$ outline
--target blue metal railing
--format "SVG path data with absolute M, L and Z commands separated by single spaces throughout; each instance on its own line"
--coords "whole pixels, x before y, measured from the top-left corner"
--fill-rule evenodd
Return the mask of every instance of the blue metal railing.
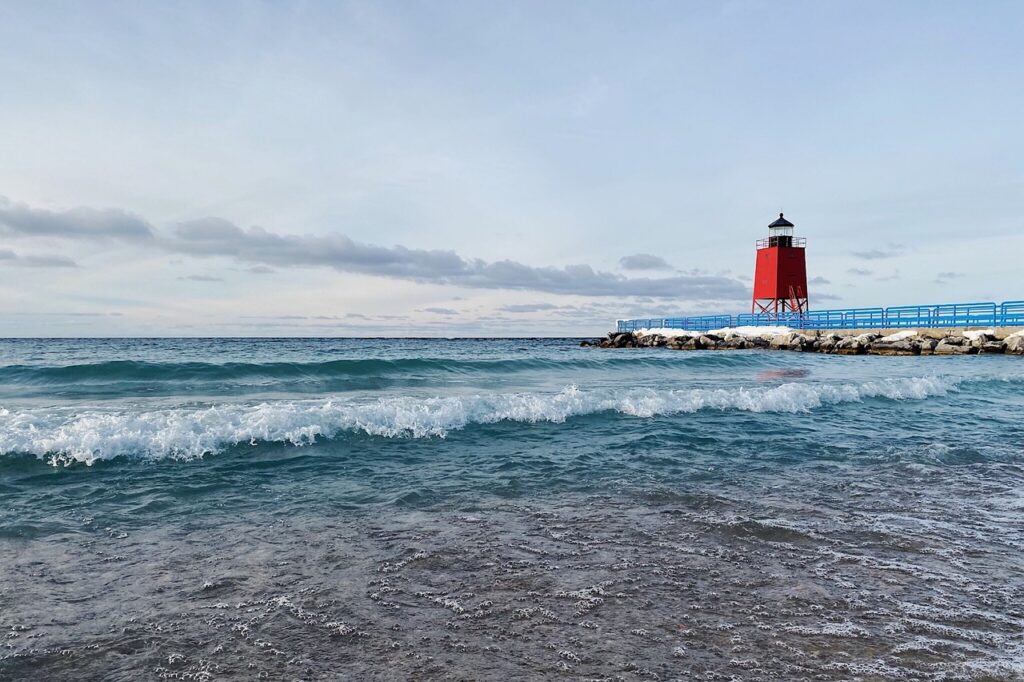
M 665 328 L 701 331 L 740 326 L 784 326 L 796 329 L 813 329 L 920 328 L 982 326 L 1024 326 L 1024 299 L 1000 303 L 984 302 L 924 305 L 920 306 L 896 306 L 885 308 L 857 308 L 811 311 L 804 313 L 718 315 L 621 320 L 617 321 L 617 331 L 626 332 L 654 328 Z

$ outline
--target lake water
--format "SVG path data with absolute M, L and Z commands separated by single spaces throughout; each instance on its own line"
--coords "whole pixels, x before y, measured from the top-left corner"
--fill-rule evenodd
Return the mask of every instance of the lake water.
M 573 340 L 157 340 L 0 340 L 0 679 L 694 679 L 1021 679 L 1024 665 L 1024 357 L 847 357 L 762 351 L 692 352 L 579 348 Z

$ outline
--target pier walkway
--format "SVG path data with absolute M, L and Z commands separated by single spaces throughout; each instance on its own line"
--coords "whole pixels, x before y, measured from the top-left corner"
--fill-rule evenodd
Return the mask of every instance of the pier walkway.
M 757 326 L 785 326 L 793 329 L 826 330 L 999 327 L 1024 326 L 1024 300 L 1002 302 L 952 303 L 914 306 L 896 306 L 885 308 L 854 308 L 810 311 L 805 313 L 716 315 L 617 320 L 617 332 L 628 332 L 644 329 L 661 328 L 702 331 L 734 327 Z

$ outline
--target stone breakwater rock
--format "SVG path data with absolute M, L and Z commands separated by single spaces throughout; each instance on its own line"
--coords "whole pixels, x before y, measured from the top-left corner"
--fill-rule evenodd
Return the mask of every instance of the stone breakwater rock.
M 682 333 L 677 336 L 631 332 L 614 332 L 601 339 L 583 341 L 580 345 L 607 348 L 667 348 L 675 350 L 738 350 L 762 348 L 798 352 L 813 352 L 846 355 L 954 355 L 999 354 L 1024 355 L 1024 331 L 1003 335 L 991 330 L 954 332 L 938 338 L 926 330 L 920 332 L 908 330 L 884 336 L 876 333 L 867 333 L 845 336 L 829 332 L 737 333 L 727 330 L 704 333 Z

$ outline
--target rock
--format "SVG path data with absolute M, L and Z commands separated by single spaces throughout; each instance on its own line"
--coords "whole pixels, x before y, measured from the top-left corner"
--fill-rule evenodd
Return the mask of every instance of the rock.
M 720 343 L 718 347 L 724 349 L 745 349 L 751 347 L 743 336 L 739 335 L 731 335 Z
M 872 343 L 882 338 L 882 335 L 874 333 L 864 333 L 855 337 L 859 343 L 865 347 L 869 346 Z
M 869 353 L 875 355 L 950 355 L 1003 354 L 1024 355 L 1024 332 L 1016 332 L 1001 340 L 1004 330 L 991 331 L 963 332 L 948 329 L 918 330 L 913 335 L 895 334 L 896 340 L 884 341 L 881 334 L 869 333 L 847 336 L 826 332 L 794 332 L 745 336 L 731 331 L 721 334 L 709 333 L 667 337 L 660 334 L 639 335 L 634 332 L 611 332 L 605 338 L 580 340 L 579 346 L 605 348 L 664 347 L 677 350 L 725 349 L 734 350 L 755 348 L 854 355 Z
M 947 337 L 938 343 L 933 350 L 933 354 L 938 355 L 951 355 L 974 354 L 978 353 L 978 348 L 961 343 L 954 343 L 947 341 L 952 337 Z
M 1007 337 L 1004 342 L 1004 352 L 1009 354 L 1024 355 L 1024 333 L 1019 333 Z
M 582 347 L 588 347 L 592 345 L 591 341 L 587 340 L 582 340 L 579 345 Z
M 785 333 L 787 334 L 782 334 L 771 337 L 769 345 L 772 349 L 789 349 L 793 343 L 796 335 L 791 333 Z
M 817 337 L 804 334 L 796 334 L 789 349 L 801 352 L 811 351 L 815 350 L 818 342 Z
M 636 346 L 636 338 L 633 333 L 629 332 L 611 334 L 609 347 L 619 348 L 634 347 Z
M 719 347 L 720 337 L 713 335 L 701 335 L 698 340 L 702 347 L 708 349 L 715 349 Z
M 864 354 L 866 350 L 866 346 L 860 340 L 861 337 L 846 337 L 841 339 L 835 344 L 834 351 L 835 354 L 849 355 Z
M 965 342 L 979 350 L 989 343 L 996 341 L 996 338 L 994 334 L 980 333 L 971 338 L 965 338 Z
M 871 343 L 867 349 L 871 354 L 882 355 L 917 355 L 921 353 L 921 345 L 919 340 L 913 337 L 909 337 L 893 341 L 884 341 L 880 339 Z
M 837 343 L 843 338 L 836 334 L 827 334 L 827 335 L 819 337 L 817 341 L 816 348 L 818 352 L 827 353 L 833 352 Z
M 637 345 L 641 347 L 661 347 L 666 345 L 668 339 L 665 336 L 657 334 L 650 334 L 640 337 L 637 341 Z

